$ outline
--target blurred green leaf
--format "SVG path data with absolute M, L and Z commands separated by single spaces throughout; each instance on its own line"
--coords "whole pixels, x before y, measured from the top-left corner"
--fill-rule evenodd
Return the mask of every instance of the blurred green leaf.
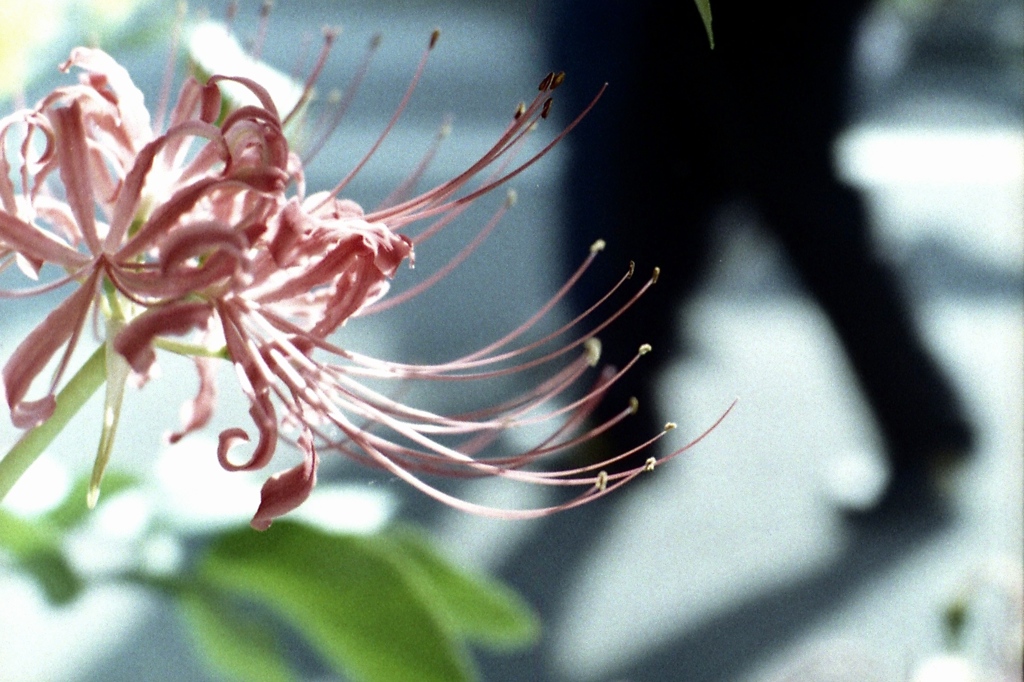
M 86 505 L 86 494 L 89 478 L 83 476 L 71 489 L 60 505 L 39 518 L 23 518 L 0 508 L 0 548 L 9 551 L 17 568 L 32 576 L 39 584 L 49 602 L 53 604 L 65 604 L 76 598 L 84 587 L 84 581 L 73 569 L 63 550 L 64 533 L 83 521 L 89 511 Z M 103 482 L 103 489 L 108 497 L 100 499 L 100 503 L 117 493 L 137 484 L 137 480 L 132 476 L 118 472 L 110 472 Z
M 9 550 L 12 554 L 19 556 L 57 546 L 59 542 L 58 536 L 54 530 L 38 522 L 20 517 L 0 508 L 0 547 Z
M 193 589 L 179 592 L 177 596 L 182 613 L 188 622 L 189 628 L 199 649 L 208 661 L 227 678 L 241 681 L 256 680 L 263 682 L 290 682 L 294 677 L 278 650 L 273 634 L 266 628 L 248 618 L 226 599 L 219 595 Z
M 43 519 L 55 528 L 62 530 L 68 530 L 82 523 L 91 511 L 86 504 L 86 498 L 89 487 L 89 477 L 85 476 L 76 481 L 71 487 L 68 494 L 59 506 L 44 515 Z M 136 486 L 140 482 L 138 478 L 127 473 L 116 471 L 110 471 L 105 476 L 102 482 L 98 505 L 102 503 L 120 492 Z
M 712 16 L 710 4 L 710 0 L 694 0 L 699 11 L 705 27 L 711 49 L 714 49 L 714 39 L 712 27 Z
M 396 559 L 388 548 L 372 537 L 337 535 L 279 520 L 268 531 L 257 533 L 248 529 L 226 533 L 212 544 L 197 565 L 202 579 L 221 588 L 265 604 L 285 617 L 333 666 L 362 682 L 392 682 L 414 680 L 421 682 L 456 682 L 473 678 L 468 655 L 447 626 L 447 617 L 425 599 L 418 581 L 410 580 L 403 561 Z
M 540 622 L 534 611 L 512 590 L 499 582 L 480 575 L 473 575 L 454 566 L 434 550 L 421 534 L 407 528 L 380 535 L 378 541 L 392 545 L 396 557 L 404 563 L 407 574 L 423 591 L 425 596 L 444 616 L 454 631 L 470 640 L 486 644 L 509 647 L 529 644 L 536 641 L 540 632 Z
M 62 604 L 70 602 L 79 595 L 83 588 L 83 581 L 71 567 L 61 548 L 60 533 L 45 522 L 23 519 L 0 508 L 0 548 L 6 549 L 11 555 L 17 568 L 33 577 L 40 586 L 49 602 L 53 604 Z
M 42 589 L 48 602 L 54 605 L 66 604 L 78 597 L 84 588 L 84 581 L 72 568 L 63 552 L 55 548 L 46 548 L 17 557 L 17 563 L 19 568 L 33 577 Z

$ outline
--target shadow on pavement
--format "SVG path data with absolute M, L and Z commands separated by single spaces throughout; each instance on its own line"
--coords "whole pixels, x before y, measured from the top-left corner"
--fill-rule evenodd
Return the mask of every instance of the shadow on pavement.
M 886 571 L 950 525 L 949 515 L 935 513 L 902 518 L 885 524 L 851 524 L 848 546 L 835 560 L 816 571 L 734 603 L 693 628 L 681 632 L 665 644 L 645 653 L 623 669 L 607 670 L 601 679 L 655 682 L 680 679 L 689 682 L 724 682 L 738 679 L 845 604 L 861 586 Z M 616 511 L 625 499 L 625 495 L 609 504 L 595 504 L 549 518 L 537 528 L 533 538 L 506 562 L 502 576 L 540 610 L 543 621 L 550 625 L 557 614 L 564 613 L 565 585 L 573 580 L 587 560 L 589 549 L 596 544 L 616 518 Z M 484 679 L 490 682 L 531 680 L 539 682 L 555 682 L 564 678 L 555 668 L 551 638 L 544 638 L 538 647 L 521 653 L 479 654 Z

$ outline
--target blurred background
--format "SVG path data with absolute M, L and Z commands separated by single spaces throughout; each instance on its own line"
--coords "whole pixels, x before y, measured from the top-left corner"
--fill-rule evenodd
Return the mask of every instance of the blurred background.
M 505 578 L 540 611 L 545 627 L 541 644 L 525 652 L 479 654 L 483 680 L 605 681 L 943 680 L 939 655 L 962 653 L 986 680 L 1019 679 L 1021 582 L 1024 525 L 1024 6 L 1011 0 L 891 0 L 874 4 L 859 22 L 851 67 L 849 122 L 833 146 L 837 174 L 865 195 L 875 249 L 897 270 L 925 343 L 958 390 L 977 433 L 972 456 L 952 486 L 952 514 L 891 523 L 853 524 L 845 509 L 886 475 L 881 437 L 828 321 L 799 285 L 781 249 L 744 203 L 727 203 L 716 218 L 709 274 L 671 319 L 685 343 L 671 355 L 657 381 L 656 408 L 679 425 L 677 445 L 702 432 L 738 397 L 736 409 L 711 437 L 642 484 L 592 505 L 536 522 L 490 521 L 453 512 L 380 475 L 340 463 L 325 468 L 324 479 L 352 484 L 373 495 L 344 513 L 355 527 L 392 516 L 425 525 L 455 561 Z M 402 181 L 449 115 L 454 129 L 422 184 L 435 185 L 462 169 L 494 141 L 519 101 L 533 96 L 538 79 L 553 68 L 550 7 L 539 0 L 386 3 L 280 0 L 273 9 L 263 56 L 288 71 L 310 35 L 315 51 L 321 24 L 343 25 L 342 38 L 321 83 L 344 85 L 374 33 L 383 33 L 383 44 L 353 110 L 307 173 L 311 189 L 331 187 L 367 149 L 395 108 L 434 27 L 443 35 L 408 112 L 392 137 L 352 185 L 349 196 L 371 207 Z M 563 237 L 567 149 L 558 148 L 514 184 L 520 199 L 494 236 L 459 270 L 412 304 L 347 326 L 345 342 L 383 357 L 424 362 L 477 348 L 526 319 L 558 287 L 573 249 Z M 123 587 L 96 588 L 70 607 L 50 608 L 28 579 L 0 572 L 0 680 L 209 680 L 172 608 L 149 594 Z M 151 103 L 158 97 L 172 11 L 161 4 L 113 16 L 101 42 L 129 69 Z M 114 463 L 150 476 L 169 468 L 153 463 L 174 406 L 191 394 L 193 385 L 165 380 L 151 383 L 127 406 Z M 60 80 L 54 67 L 81 36 L 75 12 L 57 2 L 27 60 L 25 98 L 30 103 Z M 399 274 L 398 290 L 447 261 L 505 198 L 495 195 L 417 256 L 417 270 Z M 130 509 L 121 509 L 120 524 L 98 519 L 88 536 L 74 539 L 83 564 L 101 564 L 119 552 L 158 551 L 131 545 Z M 93 451 L 66 437 L 58 440 L 44 466 L 44 487 L 88 469 Z M 461 496 L 507 507 L 543 502 L 533 493 L 483 481 L 466 485 Z M 5 356 L 47 308 L 41 299 L 32 310 L 5 302 L 1 351 Z M 225 480 L 215 474 L 187 482 L 192 494 L 210 503 Z M 242 3 L 235 25 L 243 39 L 257 34 L 257 3 Z M 227 396 L 216 425 L 246 423 L 245 405 Z M 949 637 L 950 613 L 969 615 L 957 641 Z M 606 255 L 613 268 L 631 258 L 610 241 Z M 438 397 L 438 409 L 473 401 L 472 395 Z M 304 670 L 308 680 L 332 679 L 314 660 Z M 202 505 L 177 512 L 202 525 Z M 671 253 L 662 262 L 637 265 L 672 270 Z M 6 450 L 16 435 L 5 426 L 0 443 Z M 211 17 L 224 16 L 223 4 L 209 3 Z M 189 447 L 199 452 L 210 443 L 196 438 Z M 698 135 L 684 127 L 661 135 Z M 42 494 L 20 491 L 28 505 Z

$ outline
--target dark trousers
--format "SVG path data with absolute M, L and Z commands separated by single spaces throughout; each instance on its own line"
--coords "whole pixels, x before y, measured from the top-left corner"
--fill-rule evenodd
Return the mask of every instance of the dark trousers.
M 605 97 L 569 138 L 570 160 L 566 183 L 566 254 L 579 254 L 599 236 L 610 244 L 601 270 L 573 293 L 579 310 L 594 300 L 632 258 L 643 275 L 656 264 L 663 269 L 660 281 L 625 318 L 602 334 L 608 361 L 625 362 L 643 341 L 656 348 L 627 380 L 611 390 L 602 409 L 605 417 L 621 409 L 629 395 L 638 395 L 647 408 L 620 430 L 619 448 L 630 447 L 657 432 L 664 421 L 652 409 L 652 379 L 677 347 L 674 310 L 694 291 L 708 265 L 712 214 L 730 197 L 751 201 L 785 252 L 804 287 L 824 309 L 840 339 L 887 442 L 888 453 L 899 468 L 940 450 L 970 448 L 971 432 L 953 390 L 923 346 L 893 273 L 872 249 L 863 203 L 858 193 L 838 182 L 833 171 L 832 142 L 843 124 L 850 48 L 862 4 L 802 0 L 782 6 L 775 3 L 713 2 L 716 48 L 710 50 L 696 10 L 680 3 L 563 0 L 555 5 L 551 38 L 554 66 L 567 72 L 567 83 L 555 93 L 557 107 L 567 117 L 582 109 L 604 81 L 610 82 Z

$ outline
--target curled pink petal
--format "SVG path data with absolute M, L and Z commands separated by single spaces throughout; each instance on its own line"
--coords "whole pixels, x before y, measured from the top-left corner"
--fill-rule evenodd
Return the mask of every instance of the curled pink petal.
M 163 243 L 160 253 L 160 269 L 162 274 L 166 274 L 186 260 L 216 249 L 229 255 L 236 260 L 241 260 L 248 245 L 246 237 L 232 228 L 213 221 L 201 221 L 177 228 Z
M 219 88 L 213 83 L 201 84 L 193 77 L 188 77 L 182 85 L 177 102 L 171 116 L 169 127 L 173 127 L 186 121 L 193 120 L 200 120 L 210 124 L 215 121 L 221 110 L 221 101 Z
M 229 471 L 254 470 L 264 467 L 271 459 L 275 451 L 278 438 L 278 427 L 276 417 L 276 413 L 271 405 L 267 402 L 254 402 L 250 408 L 250 413 L 259 433 L 259 441 L 249 459 L 244 464 L 235 464 L 229 458 L 229 451 L 238 444 L 249 441 L 249 436 L 242 428 L 232 428 L 222 431 L 219 436 L 218 453 L 218 460 L 223 468 Z
M 199 377 L 199 386 L 196 397 L 182 405 L 182 422 L 183 426 L 181 430 L 170 434 L 168 441 L 172 444 L 176 443 L 185 436 L 207 425 L 212 417 L 216 399 L 215 362 L 212 358 L 196 357 L 194 361 Z
M 37 425 L 49 417 L 55 404 L 51 401 L 55 389 L 52 385 L 48 396 L 40 401 L 24 404 L 23 400 L 33 381 L 62 346 L 69 344 L 64 362 L 72 349 L 90 308 L 98 280 L 99 270 L 95 270 L 81 287 L 58 306 L 20 343 L 4 366 L 3 377 L 7 398 L 12 414 L 12 419 L 19 428 L 27 428 Z M 64 363 L 55 376 L 54 383 L 58 382 Z
M 105 240 L 105 247 L 112 250 L 117 246 L 126 233 L 137 210 L 138 204 L 141 199 L 141 191 L 147 175 L 150 171 L 155 157 L 166 137 L 162 136 L 156 140 L 147 144 L 140 152 L 120 189 L 114 208 L 109 231 Z
M 92 174 L 88 159 L 90 152 L 87 142 L 81 104 L 76 99 L 70 107 L 55 109 L 51 114 L 55 132 L 60 176 L 66 189 L 68 203 L 75 217 L 86 243 L 94 254 L 98 254 L 101 249 L 96 227 Z
M 0 243 L 34 261 L 56 263 L 72 269 L 79 267 L 88 262 L 88 258 L 50 234 L 4 211 L 0 211 Z
M 223 75 L 215 75 L 209 79 L 208 83 L 214 84 L 222 80 L 233 81 L 239 83 L 247 88 L 257 97 L 262 107 L 268 115 L 279 121 L 280 117 L 272 98 L 267 90 L 261 85 L 252 79 L 244 77 Z
M 225 183 L 224 179 L 213 177 L 199 180 L 185 187 L 179 189 L 156 208 L 142 227 L 124 243 L 115 255 L 118 260 L 127 260 L 149 248 L 166 236 L 173 226 L 182 216 L 191 211 L 202 197 Z
M 316 484 L 318 457 L 312 441 L 312 435 L 307 431 L 299 439 L 298 444 L 304 455 L 303 462 L 295 467 L 273 475 L 264 484 L 261 490 L 261 502 L 250 524 L 256 530 L 263 531 L 270 527 L 273 520 L 297 508 L 308 498 Z
M 101 77 L 100 82 L 109 85 L 116 102 L 120 116 L 120 124 L 131 139 L 146 140 L 152 136 L 149 113 L 145 106 L 143 94 L 135 85 L 126 69 L 104 51 L 94 48 L 78 47 L 73 49 L 68 59 L 59 66 L 62 71 L 66 71 L 73 65 Z
M 33 428 L 48 420 L 53 414 L 56 409 L 56 397 L 51 394 L 35 401 L 23 401 L 15 403 L 11 408 L 11 421 L 16 428 L 25 429 Z
M 302 245 L 302 240 L 313 228 L 313 221 L 299 206 L 297 201 L 293 199 L 287 203 L 281 213 L 277 224 L 277 228 L 268 246 L 269 251 L 275 263 L 279 266 L 286 266 L 294 257 Z
M 220 462 L 228 461 L 227 455 L 229 450 L 234 447 L 250 440 L 248 434 L 244 429 L 237 427 L 231 427 L 220 432 L 218 439 L 219 440 L 218 449 L 218 458 Z
M 213 313 L 208 304 L 197 302 L 171 304 L 149 310 L 127 324 L 113 340 L 115 350 L 126 358 L 134 371 L 140 374 L 147 374 L 155 360 L 155 353 L 152 347 L 152 342 L 155 337 L 162 335 L 182 335 L 195 329 L 205 328 Z

